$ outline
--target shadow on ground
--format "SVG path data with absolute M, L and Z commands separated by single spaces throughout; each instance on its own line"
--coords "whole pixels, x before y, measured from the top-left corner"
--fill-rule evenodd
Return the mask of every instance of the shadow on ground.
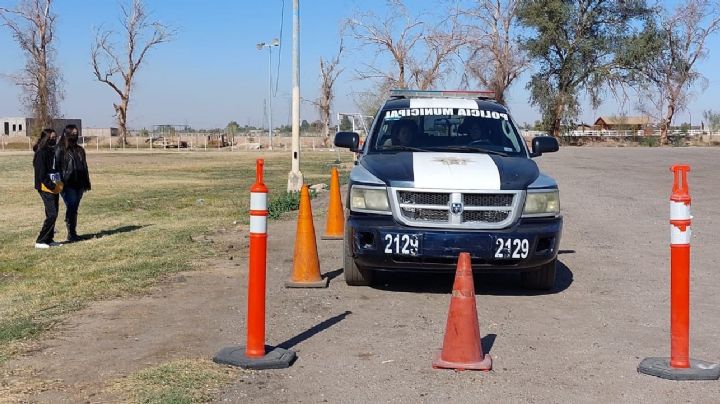
M 558 259 L 555 286 L 550 290 L 530 290 L 521 288 L 520 273 L 509 273 L 497 272 L 474 274 L 474 281 L 476 294 L 487 295 L 519 296 L 528 296 L 554 294 L 560 293 L 569 288 L 573 281 L 573 271 Z M 420 293 L 427 293 L 450 294 L 454 279 L 454 273 L 396 273 L 388 272 L 375 272 L 373 288 L 389 291 Z
M 86 239 L 95 239 L 122 233 L 125 233 L 135 231 L 151 225 L 130 225 L 128 226 L 123 226 L 113 229 L 107 230 L 103 230 L 99 232 L 90 234 L 85 234 L 80 237 Z
M 278 347 L 285 349 L 289 349 L 302 342 L 327 329 L 340 322 L 353 312 L 349 311 L 345 311 L 345 312 L 330 318 L 319 323 L 307 330 L 279 344 Z
M 345 271 L 341 268 L 339 269 L 327 272 L 321 275 L 322 279 L 327 279 L 330 281 L 342 274 Z
M 481 338 L 481 343 L 482 349 L 484 354 L 489 354 L 492 349 L 492 348 L 497 337 L 497 334 L 487 334 L 487 335 Z

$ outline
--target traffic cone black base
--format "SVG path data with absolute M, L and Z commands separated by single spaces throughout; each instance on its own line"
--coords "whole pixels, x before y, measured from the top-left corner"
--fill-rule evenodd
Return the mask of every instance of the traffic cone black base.
M 666 357 L 650 357 L 643 360 L 639 365 L 637 371 L 641 373 L 654 376 L 665 379 L 674 380 L 716 380 L 720 379 L 720 365 L 700 360 L 690 359 L 690 368 L 675 368 L 670 366 L 670 358 Z
M 223 364 L 249 369 L 261 370 L 266 369 L 282 369 L 290 367 L 297 357 L 294 351 L 276 347 L 268 346 L 265 347 L 266 354 L 261 357 L 248 357 L 246 354 L 246 347 L 240 346 L 225 347 L 217 353 L 213 358 L 214 363 Z

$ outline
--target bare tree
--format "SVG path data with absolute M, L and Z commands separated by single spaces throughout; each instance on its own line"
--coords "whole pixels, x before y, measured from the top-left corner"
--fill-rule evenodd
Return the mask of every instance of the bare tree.
M 507 91 L 517 77 L 529 67 L 529 61 L 516 39 L 515 31 L 517 19 L 518 0 L 477 0 L 475 6 L 464 13 L 470 18 L 469 37 L 470 52 L 466 65 L 466 72 L 480 83 L 484 88 L 495 92 L 496 99 L 500 104 L 505 104 Z
M 382 87 L 407 88 L 411 85 L 420 90 L 426 90 L 437 84 L 452 69 L 452 61 L 458 51 L 466 42 L 467 35 L 459 21 L 457 10 L 431 28 L 421 21 L 421 16 L 412 15 L 402 0 L 388 0 L 386 9 L 391 11 L 383 18 L 370 11 L 358 13 L 358 17 L 346 20 L 346 25 L 352 38 L 358 42 L 360 46 L 374 48 L 374 57 L 388 56 L 392 63 L 388 71 L 380 67 L 378 63 L 365 64 L 357 73 L 360 79 L 374 79 L 379 81 Z
M 690 91 L 696 83 L 704 81 L 704 77 L 695 67 L 696 62 L 705 58 L 707 54 L 706 41 L 709 36 L 720 30 L 720 2 L 708 0 L 685 0 L 671 12 L 660 9 L 654 19 L 648 21 L 644 31 L 635 38 L 634 48 L 651 56 L 645 60 L 637 62 L 632 66 L 639 75 L 641 98 L 650 104 L 640 105 L 639 109 L 659 119 L 661 135 L 660 141 L 663 145 L 668 143 L 668 130 L 675 114 L 686 107 Z M 628 55 L 627 60 L 638 60 L 632 55 Z
M 322 125 L 323 142 L 325 147 L 329 146 L 330 134 L 330 123 L 331 107 L 334 96 L 333 89 L 335 82 L 344 69 L 339 68 L 340 57 L 343 51 L 343 41 L 341 40 L 338 51 L 334 58 L 330 60 L 325 60 L 322 56 L 320 59 L 320 75 L 321 81 L 320 94 L 317 100 L 313 103 L 318 109 Z
M 8 27 L 25 56 L 25 66 L 21 72 L 12 77 L 14 82 L 22 88 L 25 106 L 35 119 L 34 131 L 38 132 L 43 128 L 52 126 L 52 118 L 59 116 L 59 102 L 63 96 L 61 87 L 62 79 L 60 72 L 55 63 L 56 50 L 54 46 L 56 16 L 52 11 L 52 0 L 22 0 L 15 9 L 0 8 L 0 19 L 4 26 Z
M 120 104 L 113 103 L 122 139 L 125 144 L 128 132 L 127 127 L 128 108 L 135 75 L 142 64 L 149 50 L 159 44 L 167 42 L 173 38 L 175 32 L 167 26 L 156 21 L 149 21 L 149 17 L 142 0 L 132 0 L 131 5 L 121 4 L 121 23 L 126 41 L 124 54 L 118 51 L 112 41 L 114 31 L 104 30 L 97 30 L 95 42 L 91 49 L 91 57 L 93 72 L 97 80 L 108 85 L 120 98 Z

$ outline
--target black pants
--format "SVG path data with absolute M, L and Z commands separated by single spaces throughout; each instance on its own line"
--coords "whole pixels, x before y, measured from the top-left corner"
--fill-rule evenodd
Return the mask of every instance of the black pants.
M 61 195 L 66 206 L 66 211 L 65 220 L 68 231 L 68 237 L 77 237 L 77 233 L 76 229 L 77 225 L 77 219 L 79 206 L 84 192 L 83 189 L 67 187 L 62 191 Z
M 40 191 L 38 191 L 43 202 L 45 210 L 45 219 L 40 233 L 37 239 L 36 243 L 50 243 L 54 241 L 55 225 L 58 214 L 59 199 L 59 195 Z

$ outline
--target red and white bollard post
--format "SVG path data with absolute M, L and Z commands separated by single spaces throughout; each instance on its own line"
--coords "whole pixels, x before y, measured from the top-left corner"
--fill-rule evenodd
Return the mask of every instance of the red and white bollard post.
M 674 175 L 672 193 L 670 197 L 671 272 L 671 285 L 670 289 L 671 297 L 671 358 L 645 358 L 638 367 L 638 372 L 672 380 L 717 380 L 720 376 L 720 365 L 690 358 L 689 354 L 690 284 L 690 246 L 692 217 L 690 208 L 691 202 L 687 180 L 687 174 L 690 170 L 689 165 L 674 165 L 670 168 Z
M 267 196 L 268 190 L 263 180 L 264 160 L 258 159 L 256 163 L 256 180 L 251 188 L 250 213 L 249 258 L 247 322 L 247 346 L 233 346 L 224 348 L 212 359 L 217 363 L 227 364 L 249 369 L 276 369 L 289 367 L 296 358 L 295 351 L 265 345 L 265 324 L 266 278 L 267 234 Z
M 248 303 L 247 314 L 247 339 L 246 356 L 251 357 L 263 357 L 265 353 L 265 313 L 266 291 L 267 221 L 267 196 L 268 190 L 263 181 L 264 162 L 261 158 L 256 161 L 256 181 L 251 188 L 250 212 L 249 257 Z

